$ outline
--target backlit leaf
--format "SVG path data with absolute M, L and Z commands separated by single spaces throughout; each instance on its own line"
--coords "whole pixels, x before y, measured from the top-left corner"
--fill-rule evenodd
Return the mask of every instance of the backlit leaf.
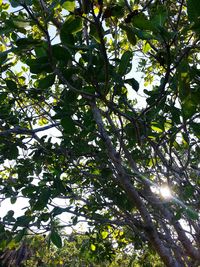
M 75 8 L 75 1 L 73 0 L 67 0 L 69 1 L 65 1 L 62 5 L 63 8 L 71 12 L 73 12 Z
M 158 127 L 154 125 L 152 125 L 151 128 L 152 130 L 158 133 L 160 133 L 164 131 Z
M 105 239 L 106 239 L 109 233 L 107 231 L 103 231 L 102 233 L 101 231 L 102 238 Z
M 96 250 L 96 246 L 93 244 L 91 244 L 90 247 L 91 250 L 94 251 Z

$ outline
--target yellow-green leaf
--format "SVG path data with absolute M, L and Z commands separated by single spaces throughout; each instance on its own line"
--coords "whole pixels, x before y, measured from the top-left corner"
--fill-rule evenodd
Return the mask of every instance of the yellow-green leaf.
M 105 239 L 106 239 L 109 233 L 107 231 L 103 231 L 102 233 L 101 231 L 102 238 Z
M 70 1 L 70 0 L 66 1 L 65 1 L 62 6 L 62 7 L 68 11 L 73 12 L 75 8 L 75 1 L 73 0 Z
M 91 244 L 90 247 L 91 250 L 94 251 L 96 250 L 96 246 L 93 244 Z
M 151 128 L 152 130 L 158 133 L 162 133 L 163 131 L 163 130 L 156 126 L 152 125 Z
M 146 53 L 150 51 L 151 49 L 151 45 L 150 47 L 149 43 L 146 42 L 143 46 L 143 49 L 142 49 L 144 53 Z

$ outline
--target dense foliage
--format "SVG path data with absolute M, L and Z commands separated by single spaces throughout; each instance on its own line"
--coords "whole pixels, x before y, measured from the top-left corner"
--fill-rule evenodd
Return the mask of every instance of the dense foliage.
M 137 251 L 132 247 L 124 249 L 115 249 L 115 255 L 112 256 L 112 263 L 108 258 L 104 257 L 103 258 L 102 249 L 97 258 L 97 254 L 91 248 L 91 239 L 92 235 L 89 236 L 84 234 L 71 233 L 71 234 L 63 238 L 63 247 L 58 249 L 53 245 L 48 243 L 46 236 L 37 235 L 23 239 L 23 242 L 16 244 L 14 243 L 0 255 L 0 267 L 7 267 L 17 266 L 24 267 L 36 267 L 40 266 L 45 267 L 85 267 L 87 266 L 92 267 L 124 267 L 131 266 L 138 267 L 142 266 L 147 267 L 162 267 L 164 266 L 148 247 L 144 246 L 141 250 Z M 117 234 L 118 230 L 112 232 L 113 236 Z
M 200 266 L 200 225 L 198 213 L 200 205 L 200 139 L 199 113 L 200 109 L 200 70 L 199 66 L 200 14 L 200 0 L 137 0 L 133 1 L 119 0 L 67 0 L 0 0 L 0 70 L 0 160 L 1 164 L 0 189 L 2 203 L 8 198 L 13 204 L 23 197 L 27 203 L 22 216 L 17 217 L 12 207 L 0 221 L 0 247 L 2 251 L 34 232 L 47 233 L 48 239 L 60 249 L 63 244 L 57 221 L 58 215 L 67 218 L 64 227 L 78 224 L 82 220 L 86 220 L 89 226 L 88 230 L 91 234 L 88 257 L 111 261 L 116 249 L 133 246 L 135 251 L 140 251 L 146 247 L 158 255 L 164 264 L 171 267 Z M 166 198 L 162 193 L 163 187 L 171 189 Z M 112 229 L 119 229 L 113 238 Z M 145 104 L 140 99 L 145 99 Z

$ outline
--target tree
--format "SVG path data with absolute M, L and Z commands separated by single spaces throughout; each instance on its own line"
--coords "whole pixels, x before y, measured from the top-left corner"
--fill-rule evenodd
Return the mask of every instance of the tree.
M 4 249 L 13 239 L 18 240 L 36 229 L 50 233 L 50 240 L 60 248 L 63 244 L 55 221 L 58 215 L 65 213 L 74 215 L 67 224 L 76 224 L 84 217 L 93 231 L 105 232 L 105 240 L 109 235 L 108 226 L 115 227 L 129 234 L 129 243 L 136 247 L 146 246 L 155 251 L 166 266 L 198 266 L 200 262 L 199 240 L 200 226 L 199 220 L 200 170 L 199 162 L 200 148 L 199 103 L 200 95 L 199 44 L 200 34 L 199 27 L 200 5 L 198 0 L 155 0 L 115 1 L 89 0 L 85 1 L 61 0 L 12 0 L 0 2 L 1 37 L 0 118 L 0 133 L 1 173 L 0 186 L 2 201 L 9 198 L 14 204 L 18 197 L 24 197 L 29 203 L 22 216 L 16 218 L 12 209 L 0 220 L 1 236 L 0 248 Z M 146 106 L 142 107 L 137 101 L 138 92 L 145 96 Z M 59 198 L 66 202 L 65 207 L 58 206 L 53 201 Z M 137 71 L 141 71 L 144 84 L 139 85 Z M 136 98 L 131 99 L 129 93 L 132 89 Z M 168 190 L 167 198 L 162 193 L 164 188 Z M 50 132 L 57 134 L 57 138 L 51 137 Z
M 75 267 L 84 267 L 88 266 L 93 267 L 116 267 L 120 266 L 124 267 L 128 266 L 147 266 L 158 267 L 165 266 L 151 253 L 149 253 L 149 249 L 145 246 L 139 253 L 135 251 L 133 247 L 128 250 L 115 249 L 115 253 L 113 253 L 112 258 L 112 262 L 109 262 L 109 260 L 103 257 L 101 259 L 95 256 L 94 252 L 91 248 L 91 241 L 89 235 L 81 234 L 76 232 L 65 236 L 63 243 L 64 243 L 63 247 L 58 249 L 52 244 L 48 244 L 48 241 L 46 237 L 41 235 L 30 236 L 25 238 L 21 244 L 15 244 L 12 248 L 8 249 L 1 255 L 0 260 L 0 266 L 5 267 L 21 266 L 28 267 L 37 267 L 41 266 L 44 267 L 55 267 L 53 266 L 62 267 L 72 266 Z M 145 265 L 144 259 L 149 261 Z

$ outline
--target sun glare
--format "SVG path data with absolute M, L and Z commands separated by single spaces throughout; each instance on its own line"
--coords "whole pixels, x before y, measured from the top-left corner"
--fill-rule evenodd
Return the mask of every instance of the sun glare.
M 161 186 L 159 190 L 160 190 L 160 193 L 163 198 L 166 199 L 172 198 L 172 194 L 170 188 L 168 186 L 164 185 L 165 186 Z

